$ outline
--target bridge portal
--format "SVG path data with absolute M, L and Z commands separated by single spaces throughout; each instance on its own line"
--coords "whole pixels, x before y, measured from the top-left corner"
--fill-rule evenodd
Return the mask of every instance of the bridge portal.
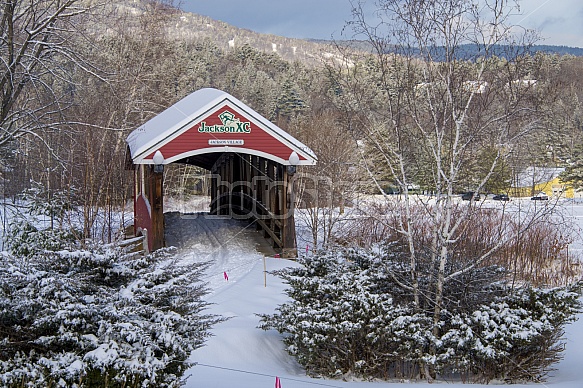
M 251 220 L 284 256 L 296 256 L 296 244 L 294 210 L 294 188 L 293 181 L 296 165 L 316 165 L 316 155 L 306 146 L 239 100 L 225 92 L 207 87 L 195 92 L 176 103 L 132 132 L 127 139 L 131 164 L 135 176 L 134 195 L 134 228 L 136 235 L 146 235 L 149 251 L 164 247 L 163 170 L 168 163 L 184 163 L 198 166 L 210 171 L 211 187 L 211 205 L 209 211 L 211 215 Z

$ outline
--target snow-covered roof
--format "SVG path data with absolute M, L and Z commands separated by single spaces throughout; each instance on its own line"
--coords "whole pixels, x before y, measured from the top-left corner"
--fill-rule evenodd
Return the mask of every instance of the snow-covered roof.
M 301 160 L 299 164 L 312 165 L 316 163 L 317 157 L 310 148 L 306 146 L 248 106 L 228 93 L 212 88 L 204 88 L 192 93 L 165 110 L 136 129 L 126 138 L 134 164 L 151 164 L 153 153 L 182 134 L 187 131 L 214 111 L 226 105 L 241 112 L 258 127 L 300 155 Z M 215 148 L 202 149 L 199 153 L 219 152 L 223 149 Z M 283 164 L 290 164 L 280 157 L 273 159 Z M 240 147 L 240 152 L 250 151 Z M 237 147 L 230 147 L 231 150 Z
M 534 167 L 533 167 L 528 167 L 518 175 L 517 183 L 517 187 L 528 187 L 534 184 L 539 184 L 549 182 L 553 180 L 559 176 L 565 169 L 563 168 Z

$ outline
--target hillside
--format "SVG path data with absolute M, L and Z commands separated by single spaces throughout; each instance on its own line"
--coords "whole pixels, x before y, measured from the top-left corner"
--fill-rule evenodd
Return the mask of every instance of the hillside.
M 176 35 L 177 39 L 189 40 L 194 39 L 211 39 L 219 48 L 226 49 L 247 44 L 263 52 L 277 52 L 284 60 L 291 61 L 297 60 L 306 63 L 320 63 L 322 59 L 327 59 L 336 51 L 334 44 L 356 48 L 369 51 L 370 46 L 367 42 L 341 41 L 334 42 L 326 40 L 310 39 L 306 40 L 290 38 L 268 34 L 257 33 L 251 30 L 239 28 L 205 16 L 187 12 L 180 11 L 179 19 L 173 26 L 169 26 L 169 33 Z M 539 52 L 550 54 L 562 55 L 583 56 L 583 48 L 537 44 L 526 50 L 533 54 Z M 471 56 L 479 55 L 467 45 L 462 47 Z M 497 46 L 496 50 L 499 54 L 505 52 L 504 46 Z
M 276 53 L 283 59 L 290 62 L 298 61 L 310 65 L 316 65 L 335 56 L 332 42 L 324 41 L 312 41 L 289 38 L 268 34 L 263 34 L 233 26 L 221 21 L 215 20 L 208 17 L 184 11 L 162 4 L 145 0 L 122 0 L 114 5 L 113 13 L 126 16 L 125 28 L 131 26 L 138 27 L 146 24 L 155 28 L 154 24 L 161 27 L 165 34 L 173 40 L 188 43 L 195 41 L 211 40 L 219 49 L 226 51 L 231 48 L 247 45 L 266 53 Z M 111 33 L 115 33 L 114 29 L 119 27 L 112 28 L 106 19 L 105 24 Z
M 264 52 L 275 52 L 287 61 L 300 61 L 304 63 L 319 63 L 324 57 L 328 57 L 333 49 L 330 42 L 313 42 L 305 40 L 282 37 L 274 35 L 257 33 L 250 30 L 238 28 L 221 21 L 214 20 L 208 17 L 186 12 L 182 12 L 175 25 L 169 27 L 169 32 L 176 35 L 177 39 L 185 40 L 200 39 L 211 39 L 218 47 L 226 50 L 230 48 L 237 47 L 247 44 L 254 48 Z
M 131 0 L 118 3 L 118 10 L 123 9 L 137 20 L 147 12 L 153 12 L 157 14 L 156 18 L 163 18 L 165 33 L 176 41 L 188 42 L 206 40 L 210 40 L 221 50 L 226 50 L 247 45 L 266 53 L 277 53 L 283 60 L 291 62 L 298 61 L 308 65 L 317 65 L 334 59 L 341 60 L 338 50 L 333 46 L 337 44 L 367 51 L 370 45 L 366 42 L 344 41 L 335 42 L 315 39 L 305 40 L 259 33 L 246 29 L 239 28 L 218 20 L 205 16 L 183 11 L 175 8 L 142 0 Z M 575 48 L 563 46 L 535 45 L 529 51 L 533 53 L 540 52 L 563 55 L 583 56 L 583 48 Z M 467 49 L 469 57 L 476 54 L 473 50 Z M 498 51 L 503 52 L 503 46 Z

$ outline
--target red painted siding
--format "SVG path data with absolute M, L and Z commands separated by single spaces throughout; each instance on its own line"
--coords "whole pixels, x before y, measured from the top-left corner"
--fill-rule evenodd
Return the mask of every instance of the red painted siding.
M 134 226 L 136 234 L 137 235 L 141 234 L 141 230 L 146 229 L 150 233 L 152 230 L 152 221 L 149 209 L 149 204 L 147 199 L 140 193 L 135 199 L 134 208 Z M 148 249 L 152 251 L 152 238 L 148 238 Z
M 238 141 L 242 140 L 244 144 L 240 145 L 231 144 L 230 147 L 239 147 L 257 150 L 287 160 L 292 150 L 292 149 L 259 127 L 257 124 L 227 105 L 223 105 L 205 117 L 194 123 L 188 130 L 164 145 L 160 149 L 164 157 L 168 159 L 186 152 L 206 148 L 217 148 L 217 152 L 224 152 L 225 144 L 211 145 L 208 141 Z M 203 121 L 206 128 L 214 126 L 225 126 L 220 117 L 225 111 L 234 114 L 234 120 L 242 123 L 238 128 L 247 128 L 251 131 L 249 133 L 241 132 L 229 133 L 231 132 L 200 132 L 201 124 Z M 153 152 L 145 158 L 152 159 L 154 152 Z M 305 160 L 301 155 L 300 159 Z

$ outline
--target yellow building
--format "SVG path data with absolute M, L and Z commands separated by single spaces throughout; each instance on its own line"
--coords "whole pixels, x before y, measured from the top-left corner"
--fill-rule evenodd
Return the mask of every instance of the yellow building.
M 518 175 L 511 190 L 512 195 L 516 197 L 530 197 L 542 191 L 550 197 L 574 198 L 575 194 L 573 188 L 559 179 L 559 174 L 563 172 L 564 168 L 529 167 Z

